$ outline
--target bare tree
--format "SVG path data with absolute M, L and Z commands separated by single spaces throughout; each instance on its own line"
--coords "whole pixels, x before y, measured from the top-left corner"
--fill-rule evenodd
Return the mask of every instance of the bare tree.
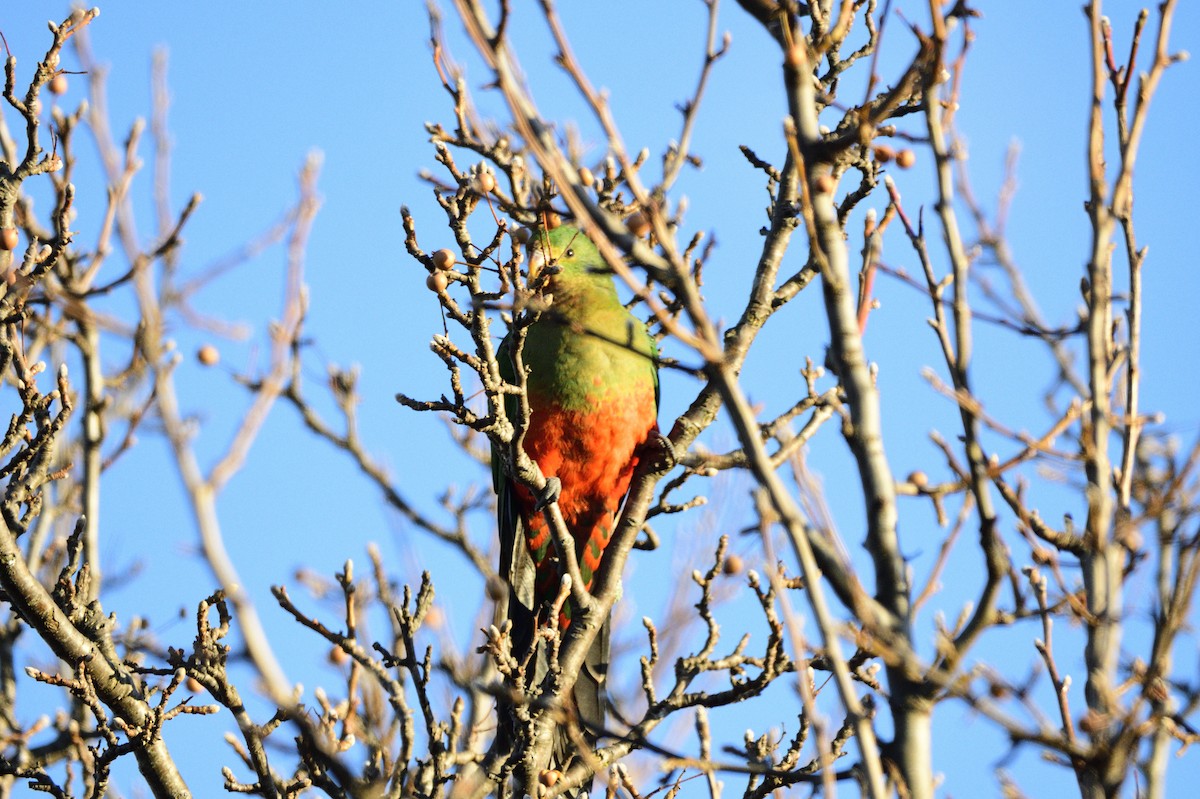
M 139 243 L 130 191 L 142 165 L 143 125 L 115 139 L 86 31 L 99 12 L 78 10 L 50 29 L 50 45 L 26 86 L 8 56 L 0 134 L 0 372 L 11 421 L 1 443 L 0 580 L 7 614 L 0 630 L 0 791 L 27 787 L 62 797 L 112 793 L 112 767 L 129 754 L 154 796 L 188 796 L 194 779 L 161 734 L 180 715 L 216 715 L 228 721 L 226 791 L 265 796 L 571 796 L 596 780 L 610 796 L 740 791 L 748 799 L 787 789 L 920 798 L 935 796 L 936 715 L 952 704 L 971 709 L 1010 742 L 997 759 L 1030 748 L 1075 776 L 1081 797 L 1166 796 L 1173 758 L 1195 743 L 1200 683 L 1175 663 L 1195 608 L 1200 440 L 1182 447 L 1141 403 L 1144 244 L 1135 235 L 1134 168 L 1157 86 L 1178 56 L 1169 47 L 1174 0 L 1137 17 L 1125 60 L 1097 0 L 1087 3 L 1091 81 L 1086 208 L 1092 231 L 1077 320 L 1047 322 L 1002 230 L 1011 190 L 991 217 L 974 195 L 955 120 L 977 15 L 967 2 L 929 2 L 930 25 L 913 25 L 874 0 L 738 0 L 776 45 L 787 103 L 779 153 L 740 152 L 763 177 L 769 199 L 760 250 L 748 259 L 740 317 L 723 327 L 703 295 L 704 267 L 718 257 L 706 232 L 688 228 L 678 179 L 699 160 L 691 148 L 709 78 L 726 52 L 716 0 L 706 0 L 700 75 L 660 161 L 630 149 L 608 102 L 579 63 L 553 0 L 533 10 L 458 0 L 453 5 L 506 113 L 485 118 L 449 52 L 439 11 L 429 11 L 433 63 L 449 102 L 449 122 L 427 126 L 439 172 L 425 175 L 447 227 L 429 231 L 402 211 L 406 246 L 443 316 L 428 345 L 446 369 L 447 390 L 433 398 L 397 394 L 409 424 L 440 414 L 484 483 L 508 478 L 542 498 L 572 622 L 538 632 L 550 660 L 541 672 L 513 644 L 506 577 L 495 556 L 488 490 L 447 491 L 436 514 L 406 490 L 359 431 L 357 371 L 326 364 L 323 387 L 307 381 L 305 246 L 319 211 L 317 156 L 302 165 L 296 204 L 234 257 L 194 275 L 180 270 L 181 234 L 202 198 L 171 208 L 164 61 L 157 62 L 150 133 L 156 206 L 153 245 Z M 692 389 L 658 457 L 641 458 L 590 591 L 547 475 L 521 444 L 531 420 L 522 355 L 526 331 L 555 304 L 529 266 L 529 234 L 567 222 L 588 236 L 659 343 L 658 367 Z M 305 633 L 324 640 L 345 681 L 306 692 L 294 685 L 273 643 L 292 632 L 264 624 L 225 545 L 217 499 L 246 462 L 263 423 L 280 403 L 352 465 L 410 525 L 462 554 L 481 608 L 469 648 L 442 633 L 432 575 L 401 588 L 375 548 L 364 573 L 349 559 L 333 578 L 301 574 L 307 598 L 276 585 L 276 602 Z M 101 475 L 151 429 L 170 446 L 216 591 L 195 599 L 194 639 L 161 641 L 139 620 L 104 613 L 98 518 Z M 288 253 L 283 305 L 262 366 L 230 373 L 247 390 L 248 408 L 230 445 L 205 468 L 178 389 L 172 327 L 216 325 L 191 306 L 197 289 L 277 241 Z M 580 720 L 568 699 L 591 646 L 619 602 L 630 554 L 661 546 L 658 516 L 695 520 L 701 504 L 725 500 L 733 473 L 751 485 L 747 515 L 691 564 L 691 582 L 659 617 L 624 626 L 613 656 L 641 679 L 611 685 L 607 721 Z M 866 331 L 882 279 L 921 292 L 940 365 L 923 376 L 945 402 L 934 462 L 899 478 Z M 1037 343 L 1056 371 L 1039 432 L 989 414 L 972 345 L 980 329 Z M 819 292 L 828 336 L 797 360 L 803 390 L 752 406 L 739 374 L 759 336 L 803 291 Z M 546 25 L 557 65 L 580 93 L 605 141 L 590 157 L 566 124 L 535 99 L 510 34 L 518 14 Z M 856 512 L 836 517 L 804 455 L 816 437 L 838 441 L 855 461 Z M 45 115 L 44 93 L 57 91 L 63 48 L 72 46 L 90 81 L 90 103 Z M 72 182 L 80 133 L 94 140 L 108 185 L 105 198 L 78 202 Z M 935 199 L 930 219 L 905 203 L 887 171 L 926 165 Z M 942 539 L 932 570 L 917 581 L 905 535 L 934 519 Z M 31 679 L 60 690 L 56 711 L 28 724 L 13 709 Z M 944 572 L 982 565 L 966 603 L 939 590 Z M 897 74 L 876 74 L 883 33 L 912 51 Z M 1002 661 L 980 658 L 981 645 L 1015 630 L 1025 649 Z M 1155 586 L 1149 621 L 1129 611 L 1125 592 L 1135 579 Z M 729 541 L 734 533 L 753 535 L 765 568 L 747 571 Z M 716 453 L 699 440 L 720 418 L 730 422 L 737 445 Z M 99 238 L 83 244 L 69 227 L 78 212 L 100 218 Z M 711 718 L 734 710 L 769 732 L 737 734 Z M 101 298 L 120 293 L 132 299 L 133 316 L 119 319 L 98 309 Z M 45 219 L 34 211 L 29 185 L 48 185 L 55 201 Z M 551 761 L 553 733 L 562 730 L 574 749 L 568 762 Z M 50 652 L 52 665 L 17 669 L 31 647 Z M 1023 796 L 1017 776 L 997 771 L 1005 796 Z M 1047 472 L 1069 488 L 1068 498 L 1037 486 Z M 867 87 L 861 100 L 842 89 L 853 74 Z M 849 554 L 864 539 L 869 562 Z

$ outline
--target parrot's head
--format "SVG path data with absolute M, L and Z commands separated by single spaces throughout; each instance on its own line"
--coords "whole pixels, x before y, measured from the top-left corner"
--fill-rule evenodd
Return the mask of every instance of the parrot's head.
M 576 284 L 583 282 L 611 282 L 611 273 L 592 240 L 577 228 L 563 225 L 550 230 L 539 229 L 530 241 L 529 274 L 531 282 L 543 274 L 548 276 L 550 282 Z

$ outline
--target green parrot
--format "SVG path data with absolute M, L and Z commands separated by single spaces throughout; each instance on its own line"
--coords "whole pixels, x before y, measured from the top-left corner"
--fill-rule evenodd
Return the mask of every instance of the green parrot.
M 523 446 L 550 483 L 545 497 L 539 497 L 505 476 L 497 453 L 492 453 L 501 549 L 500 575 L 509 583 L 507 616 L 511 620 L 514 656 L 523 661 L 534 645 L 536 628 L 551 625 L 549 607 L 559 592 L 563 572 L 541 506 L 555 497 L 575 546 L 585 590 L 590 590 L 645 443 L 659 437 L 657 425 L 659 394 L 655 343 L 644 325 L 620 301 L 610 272 L 592 241 L 575 227 L 561 226 L 537 233 L 531 243 L 530 276 L 546 271 L 545 295 L 553 295 L 550 307 L 528 328 L 521 355 L 526 371 L 530 419 Z M 591 648 L 573 690 L 573 708 L 584 730 L 602 726 L 605 718 L 604 686 L 608 660 L 609 623 L 607 619 Z M 550 768 L 565 769 L 574 750 L 564 732 L 555 743 Z M 509 383 L 517 382 L 507 337 L 499 350 L 501 374 Z M 539 646 L 528 680 L 537 685 L 545 674 L 545 646 Z M 558 620 L 563 630 L 570 624 L 571 607 L 567 601 Z M 510 419 L 518 413 L 515 399 L 508 402 Z

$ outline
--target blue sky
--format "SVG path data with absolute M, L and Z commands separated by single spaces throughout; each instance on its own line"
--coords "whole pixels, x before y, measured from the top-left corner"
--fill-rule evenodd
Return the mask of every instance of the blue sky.
M 362 436 L 409 496 L 436 514 L 435 494 L 447 485 L 486 485 L 485 472 L 452 453 L 441 421 L 399 408 L 392 395 L 437 396 L 446 376 L 426 344 L 442 323 L 419 266 L 404 254 L 398 208 L 410 207 L 426 250 L 448 243 L 440 211 L 417 173 L 436 167 L 423 123 L 453 119 L 431 63 L 424 6 L 415 2 L 154 4 L 113 1 L 90 28 L 93 51 L 107 65 L 112 122 L 118 137 L 150 109 L 149 64 L 155 47 L 170 53 L 172 202 L 179 209 L 194 191 L 206 198 L 186 231 L 180 270 L 194 275 L 270 226 L 294 199 L 297 171 L 310 150 L 322 152 L 321 209 L 308 252 L 312 396 L 320 396 L 322 360 L 361 365 Z M 1083 143 L 1087 108 L 1087 30 L 1078 2 L 981 2 L 957 123 L 970 152 L 974 189 L 993 208 L 1009 145 L 1020 146 L 1019 189 L 1007 224 L 1011 244 L 1049 321 L 1073 321 L 1088 244 Z M 274 611 L 268 586 L 291 583 L 299 566 L 329 575 L 377 541 L 397 578 L 412 581 L 423 567 L 433 572 L 452 632 L 464 646 L 471 642 L 478 595 L 450 589 L 465 574 L 461 559 L 401 523 L 343 457 L 304 432 L 292 410 L 278 406 L 243 470 L 220 497 L 226 543 L 270 628 L 293 681 L 337 683 L 331 669 L 311 666 L 325 648 Z M 1156 98 L 1138 166 L 1135 210 L 1139 239 L 1148 245 L 1143 408 L 1163 411 L 1166 426 L 1189 445 L 1200 429 L 1196 400 L 1200 339 L 1193 331 L 1200 272 L 1195 267 L 1191 194 L 1200 176 L 1192 140 L 1200 82 L 1192 63 L 1169 69 Z M 743 143 L 768 160 L 780 161 L 784 107 L 775 46 L 731 0 L 725 0 L 719 26 L 733 35 L 729 55 L 716 66 L 693 145 L 705 167 L 685 172 L 677 191 L 689 197 L 688 229 L 709 231 L 717 242 L 705 294 L 716 318 L 737 318 L 767 201 L 760 178 L 736 150 Z M 594 83 L 607 87 L 630 149 L 650 148 L 653 162 L 680 130 L 675 105 L 691 95 L 703 52 L 704 6 L 696 2 L 562 4 L 564 23 Z M 107 475 L 103 510 L 104 556 L 110 573 L 141 564 L 137 578 L 105 595 L 106 607 L 122 614 L 145 612 L 165 642 L 190 642 L 190 624 L 177 618 L 213 588 L 164 443 L 146 434 L 140 446 Z M 224 449 L 248 398 L 226 374 L 263 360 L 267 320 L 279 315 L 284 254 L 277 246 L 201 292 L 195 306 L 205 314 L 248 324 L 249 338 L 231 341 L 181 328 L 173 332 L 185 354 L 209 340 L 222 349 L 222 368 L 207 370 L 187 359 L 179 372 L 180 391 L 201 424 L 196 448 L 209 461 Z M 883 277 L 865 346 L 879 365 L 890 456 L 898 476 L 918 467 L 939 474 L 929 429 L 953 436 L 953 413 L 920 376 L 921 367 L 940 364 L 924 299 Z M 803 356 L 822 362 L 826 337 L 818 293 L 809 291 L 773 321 L 746 365 L 744 385 L 770 416 L 800 392 Z M 990 413 L 1032 432 L 1049 424 L 1039 398 L 1052 366 L 1034 344 L 980 327 L 975 384 Z M 745 485 L 734 479 L 714 489 L 730 503 L 677 521 L 663 550 L 636 558 L 626 593 L 630 618 L 654 614 L 666 599 L 661 573 L 690 573 L 686 552 L 710 549 L 718 531 L 745 523 Z M 577 96 L 550 63 L 547 34 L 528 3 L 514 31 L 519 53 L 544 114 L 578 124 L 593 163 L 603 156 L 602 139 Z M 939 717 L 937 769 L 946 774 L 946 795 L 973 796 L 1003 750 L 985 724 L 949 704 Z M 862 541 L 851 459 L 832 428 L 808 454 L 850 547 Z M 67 6 L 40 2 L 4 8 L 0 23 L 24 81 L 50 40 L 43 20 L 65 16 Z M 183 718 L 167 734 L 186 746 L 185 771 L 197 793 L 215 794 L 228 756 L 210 733 L 204 750 L 191 747 L 215 722 Z M 919 578 L 927 572 L 943 534 L 925 507 L 903 507 L 905 544 Z M 84 242 L 96 233 L 104 190 L 81 138 L 77 227 Z M 448 43 L 484 113 L 502 111 L 455 20 L 446 19 Z M 1071 787 L 1065 771 L 1043 767 L 1025 750 L 1009 768 L 1033 796 Z M 910 211 L 932 202 L 928 157 L 919 150 L 916 168 L 894 174 Z M 913 35 L 893 18 L 879 60 L 885 82 L 914 51 Z M 1033 661 L 1032 635 L 1022 630 L 995 635 L 976 655 Z M 947 575 L 943 607 L 951 619 L 981 566 L 963 552 L 960 570 Z M 673 375 L 664 382 L 663 427 L 686 406 L 698 386 Z M 1172 39 L 1174 50 L 1197 47 L 1200 19 L 1193 4 L 1182 3 Z M 895 225 L 886 242 L 884 261 L 916 273 L 919 266 Z M 1129 2 L 1108 3 L 1118 43 L 1127 41 L 1137 7 Z M 136 193 L 143 243 L 152 240 L 148 165 Z M 1079 510 L 1078 497 L 1047 490 L 1048 516 Z M 701 439 L 712 449 L 729 447 L 732 433 L 720 422 Z M 894 8 L 919 24 L 927 17 L 924 3 L 896 2 Z M 60 103 L 71 109 L 83 96 L 84 79 L 77 75 Z M 1179 763 L 1173 795 L 1186 795 L 1184 772 L 1200 775 L 1195 763 Z M 734 543 L 752 563 L 763 559 L 751 539 Z M 804 262 L 798 245 L 786 262 L 794 269 Z M 486 542 L 488 521 L 480 517 L 475 532 Z M 1182 659 L 1195 665 L 1194 640 Z

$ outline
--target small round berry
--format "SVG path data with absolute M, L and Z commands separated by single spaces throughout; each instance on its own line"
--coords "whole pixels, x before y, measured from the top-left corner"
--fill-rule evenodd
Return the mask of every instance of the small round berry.
M 346 663 L 350 658 L 349 654 L 339 645 L 335 645 L 331 647 L 327 656 L 328 662 L 335 666 L 340 666 Z
M 578 171 L 578 176 L 581 183 L 586 187 L 590 187 L 594 184 L 595 178 L 591 170 L 586 167 L 580 167 Z
M 902 149 L 896 155 L 896 162 L 899 167 L 903 169 L 909 169 L 916 163 L 916 154 L 910 149 Z
M 634 235 L 640 238 L 645 236 L 651 231 L 651 225 L 649 220 L 644 213 L 640 211 L 636 211 L 625 220 L 626 228 Z
M 915 470 L 908 475 L 908 482 L 920 491 L 927 487 L 929 481 L 926 473 L 920 470 Z
M 445 292 L 448 286 L 448 279 L 444 272 L 439 271 L 431 274 L 427 277 L 426 282 L 427 288 L 439 294 Z
M 562 221 L 561 216 L 557 213 L 552 211 L 545 213 L 544 218 L 545 226 L 547 230 L 551 230 L 555 229 L 561 225 Z
M 198 349 L 196 356 L 200 364 L 207 367 L 211 367 L 217 365 L 220 360 L 220 353 L 216 346 L 209 344 L 205 344 Z
M 432 258 L 433 263 L 436 269 L 444 271 L 449 269 L 457 262 L 453 251 L 446 249 L 440 249 L 433 253 Z
M 0 230 L 0 249 L 7 250 L 12 250 L 17 247 L 19 240 L 19 235 L 16 228 L 4 228 Z
M 892 160 L 896 155 L 895 150 L 891 147 L 887 145 L 876 145 L 873 149 L 875 160 L 881 164 L 885 164 Z
M 487 194 L 492 192 L 496 186 L 494 175 L 484 167 L 479 170 L 473 180 L 473 187 L 479 194 Z
M 730 554 L 725 559 L 722 565 L 723 574 L 730 576 L 734 576 L 740 574 L 744 567 L 744 561 L 738 554 Z
M 68 80 L 66 75 L 62 73 L 58 73 L 49 81 L 48 86 L 49 91 L 56 95 L 62 95 L 68 90 Z

